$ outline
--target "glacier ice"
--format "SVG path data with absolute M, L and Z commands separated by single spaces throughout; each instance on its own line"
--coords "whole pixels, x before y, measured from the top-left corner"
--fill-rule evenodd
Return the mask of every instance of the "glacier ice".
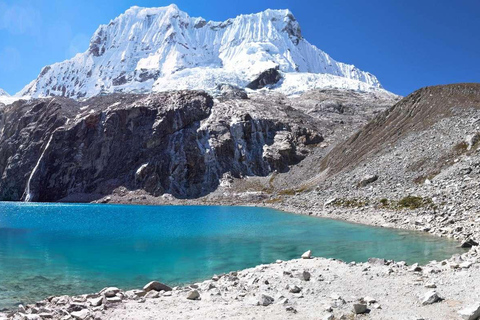
M 278 68 L 285 79 L 271 89 L 289 94 L 297 94 L 313 88 L 337 88 L 366 91 L 383 90 L 376 77 L 353 66 L 336 61 L 303 38 L 299 24 L 289 10 L 268 10 L 254 14 L 241 15 L 223 22 L 207 21 L 202 18 L 193 18 L 173 5 L 156 8 L 132 7 L 109 23 L 98 28 L 91 39 L 89 49 L 68 60 L 45 67 L 37 78 L 20 91 L 17 96 L 43 97 L 50 96 L 68 96 L 76 99 L 114 92 L 135 92 L 139 93 L 177 89 L 201 89 L 209 91 L 224 83 L 244 87 L 262 72 L 270 68 Z

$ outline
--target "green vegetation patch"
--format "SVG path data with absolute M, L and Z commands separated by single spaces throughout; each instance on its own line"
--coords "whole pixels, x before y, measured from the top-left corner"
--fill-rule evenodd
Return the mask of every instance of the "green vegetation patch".
M 296 194 L 296 193 L 300 193 L 304 192 L 309 191 L 309 188 L 307 187 L 299 187 L 301 188 L 293 189 L 284 189 L 279 191 L 278 194 L 281 195 L 288 195 L 292 196 Z
M 425 206 L 425 199 L 421 197 L 415 196 L 407 196 L 403 198 L 397 203 L 400 208 L 412 209 L 417 209 Z
M 350 198 L 352 199 L 337 199 L 332 203 L 334 206 L 348 208 L 358 208 L 367 206 L 369 203 L 368 199 Z
M 431 198 L 415 196 L 409 195 L 397 201 L 395 200 L 391 200 L 384 198 L 380 199 L 377 204 L 381 208 L 395 210 L 399 210 L 406 209 L 413 210 L 421 208 L 434 208 L 433 202 Z

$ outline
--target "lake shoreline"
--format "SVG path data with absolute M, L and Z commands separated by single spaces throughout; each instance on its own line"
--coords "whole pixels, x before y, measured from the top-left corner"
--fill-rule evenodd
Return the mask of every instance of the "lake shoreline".
M 336 198 L 328 199 L 317 197 L 312 199 L 305 195 L 295 196 L 284 196 L 274 202 L 252 199 L 244 199 L 242 194 L 234 194 L 214 198 L 186 199 L 176 199 L 171 196 L 154 197 L 143 193 L 133 191 L 122 195 L 113 194 L 92 202 L 95 203 L 102 203 L 132 205 L 196 205 L 209 206 L 213 205 L 225 206 L 265 207 L 293 214 L 305 215 L 349 222 L 369 226 L 417 231 L 441 237 L 446 237 L 458 241 L 459 245 L 471 239 L 480 242 L 480 229 L 478 229 L 479 221 L 474 220 L 467 214 L 456 219 L 435 219 L 435 210 L 422 208 L 416 209 L 395 210 L 368 206 L 355 208 L 338 206 L 333 203 Z
M 373 259 L 365 263 L 346 263 L 334 259 L 316 258 L 281 261 L 212 277 L 212 279 L 185 286 L 148 291 L 142 289 L 125 291 L 115 288 L 107 288 L 95 294 L 72 296 L 51 297 L 34 305 L 20 307 L 18 312 L 9 314 L 8 319 L 124 319 L 184 319 L 188 318 L 229 319 L 250 319 L 255 316 L 264 319 L 354 319 L 355 310 L 366 312 L 361 318 L 376 319 L 428 319 L 452 319 L 459 318 L 458 312 L 475 303 L 475 296 L 464 293 L 476 290 L 475 284 L 480 280 L 479 267 L 477 261 L 480 250 L 475 248 L 462 255 L 439 262 L 432 262 L 422 267 L 415 265 L 409 266 L 402 262 L 386 261 L 382 259 Z
M 86 310 L 82 316 L 88 313 L 88 317 L 78 318 L 76 311 L 69 312 L 64 305 L 53 304 L 47 300 L 39 303 L 48 306 L 47 310 L 52 310 L 54 319 L 148 319 L 166 309 L 171 313 L 164 319 L 182 319 L 192 317 L 247 319 L 259 315 L 267 319 L 282 319 L 286 317 L 302 319 L 317 319 L 320 315 L 326 319 L 338 319 L 342 316 L 353 316 L 353 306 L 373 297 L 376 302 L 366 303 L 369 313 L 362 316 L 369 319 L 404 319 L 405 307 L 413 320 L 435 315 L 434 319 L 447 319 L 458 318 L 458 312 L 465 307 L 479 301 L 474 295 L 465 295 L 463 289 L 474 291 L 474 283 L 480 280 L 479 247 L 474 247 L 467 252 L 439 262 L 433 261 L 424 266 L 412 266 L 380 259 L 367 263 L 349 264 L 336 260 L 323 258 L 292 260 L 247 269 L 220 277 L 226 281 L 220 287 L 218 280 L 209 280 L 188 286 L 174 288 L 171 296 L 161 292 L 145 298 L 129 297 L 122 292 L 120 301 L 111 303 L 105 300 L 100 306 L 89 305 L 89 295 L 66 297 L 70 304 L 83 304 L 80 310 Z M 406 212 L 382 211 L 371 208 L 351 209 L 332 207 L 324 204 L 320 206 L 300 206 L 294 201 L 272 204 L 261 202 L 240 203 L 236 200 L 212 203 L 197 200 L 145 199 L 118 198 L 110 196 L 96 202 L 115 204 L 180 205 L 231 205 L 266 207 L 286 212 L 345 221 L 379 227 L 422 231 L 438 236 L 448 237 L 458 241 L 465 241 L 470 238 L 467 231 L 461 236 L 450 236 L 435 226 L 427 231 L 425 226 L 418 223 L 426 214 L 420 210 L 408 212 L 409 222 L 398 218 Z M 298 293 L 289 292 L 300 276 L 294 274 L 303 269 L 315 276 L 316 280 L 304 281 L 294 285 L 302 289 Z M 242 281 L 230 280 L 237 277 L 238 272 L 249 279 L 258 278 L 258 287 L 239 286 Z M 34 308 L 10 313 L 9 319 L 44 319 L 33 316 L 25 318 Z M 442 300 L 430 305 L 422 305 L 423 296 L 434 291 Z M 202 300 L 190 300 L 185 297 L 193 290 L 197 290 Z M 273 298 L 273 303 L 263 306 L 263 295 Z M 356 282 L 354 291 L 350 290 L 352 281 Z M 369 290 L 373 287 L 379 287 L 383 290 Z M 277 271 L 270 273 L 271 268 Z

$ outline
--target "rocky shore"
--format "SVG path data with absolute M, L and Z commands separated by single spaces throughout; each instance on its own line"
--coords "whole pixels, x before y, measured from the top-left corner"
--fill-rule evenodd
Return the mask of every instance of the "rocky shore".
M 274 263 L 227 274 L 214 275 L 212 279 L 182 287 L 171 288 L 158 282 L 152 282 L 137 290 L 123 291 L 117 288 L 106 288 L 97 293 L 71 297 L 67 296 L 50 297 L 33 305 L 19 306 L 18 311 L 0 317 L 6 319 L 74 319 L 78 320 L 99 319 L 286 319 L 477 319 L 480 311 L 480 298 L 477 286 L 480 280 L 480 250 L 476 247 L 463 254 L 441 262 L 433 261 L 424 266 L 414 265 L 374 258 L 364 263 L 346 263 L 337 260 L 312 257 L 308 251 L 299 259 Z

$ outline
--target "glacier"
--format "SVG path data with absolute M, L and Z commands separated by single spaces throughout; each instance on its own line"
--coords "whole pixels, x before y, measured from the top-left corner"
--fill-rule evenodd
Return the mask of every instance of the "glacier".
M 296 94 L 315 88 L 334 88 L 361 91 L 385 91 L 376 77 L 351 65 L 338 62 L 302 37 L 300 26 L 290 10 L 268 10 L 254 14 L 241 15 L 223 22 L 207 21 L 202 18 L 191 17 L 174 5 L 165 7 L 153 8 L 132 7 L 109 23 L 98 28 L 91 39 L 88 50 L 68 60 L 44 67 L 37 78 L 17 93 L 16 97 L 33 97 L 64 96 L 77 99 L 118 92 L 145 93 L 181 89 L 200 89 L 213 92 L 220 84 L 229 84 L 243 88 L 265 70 L 275 68 L 281 73 L 283 80 L 267 89 L 282 92 L 289 95 Z

